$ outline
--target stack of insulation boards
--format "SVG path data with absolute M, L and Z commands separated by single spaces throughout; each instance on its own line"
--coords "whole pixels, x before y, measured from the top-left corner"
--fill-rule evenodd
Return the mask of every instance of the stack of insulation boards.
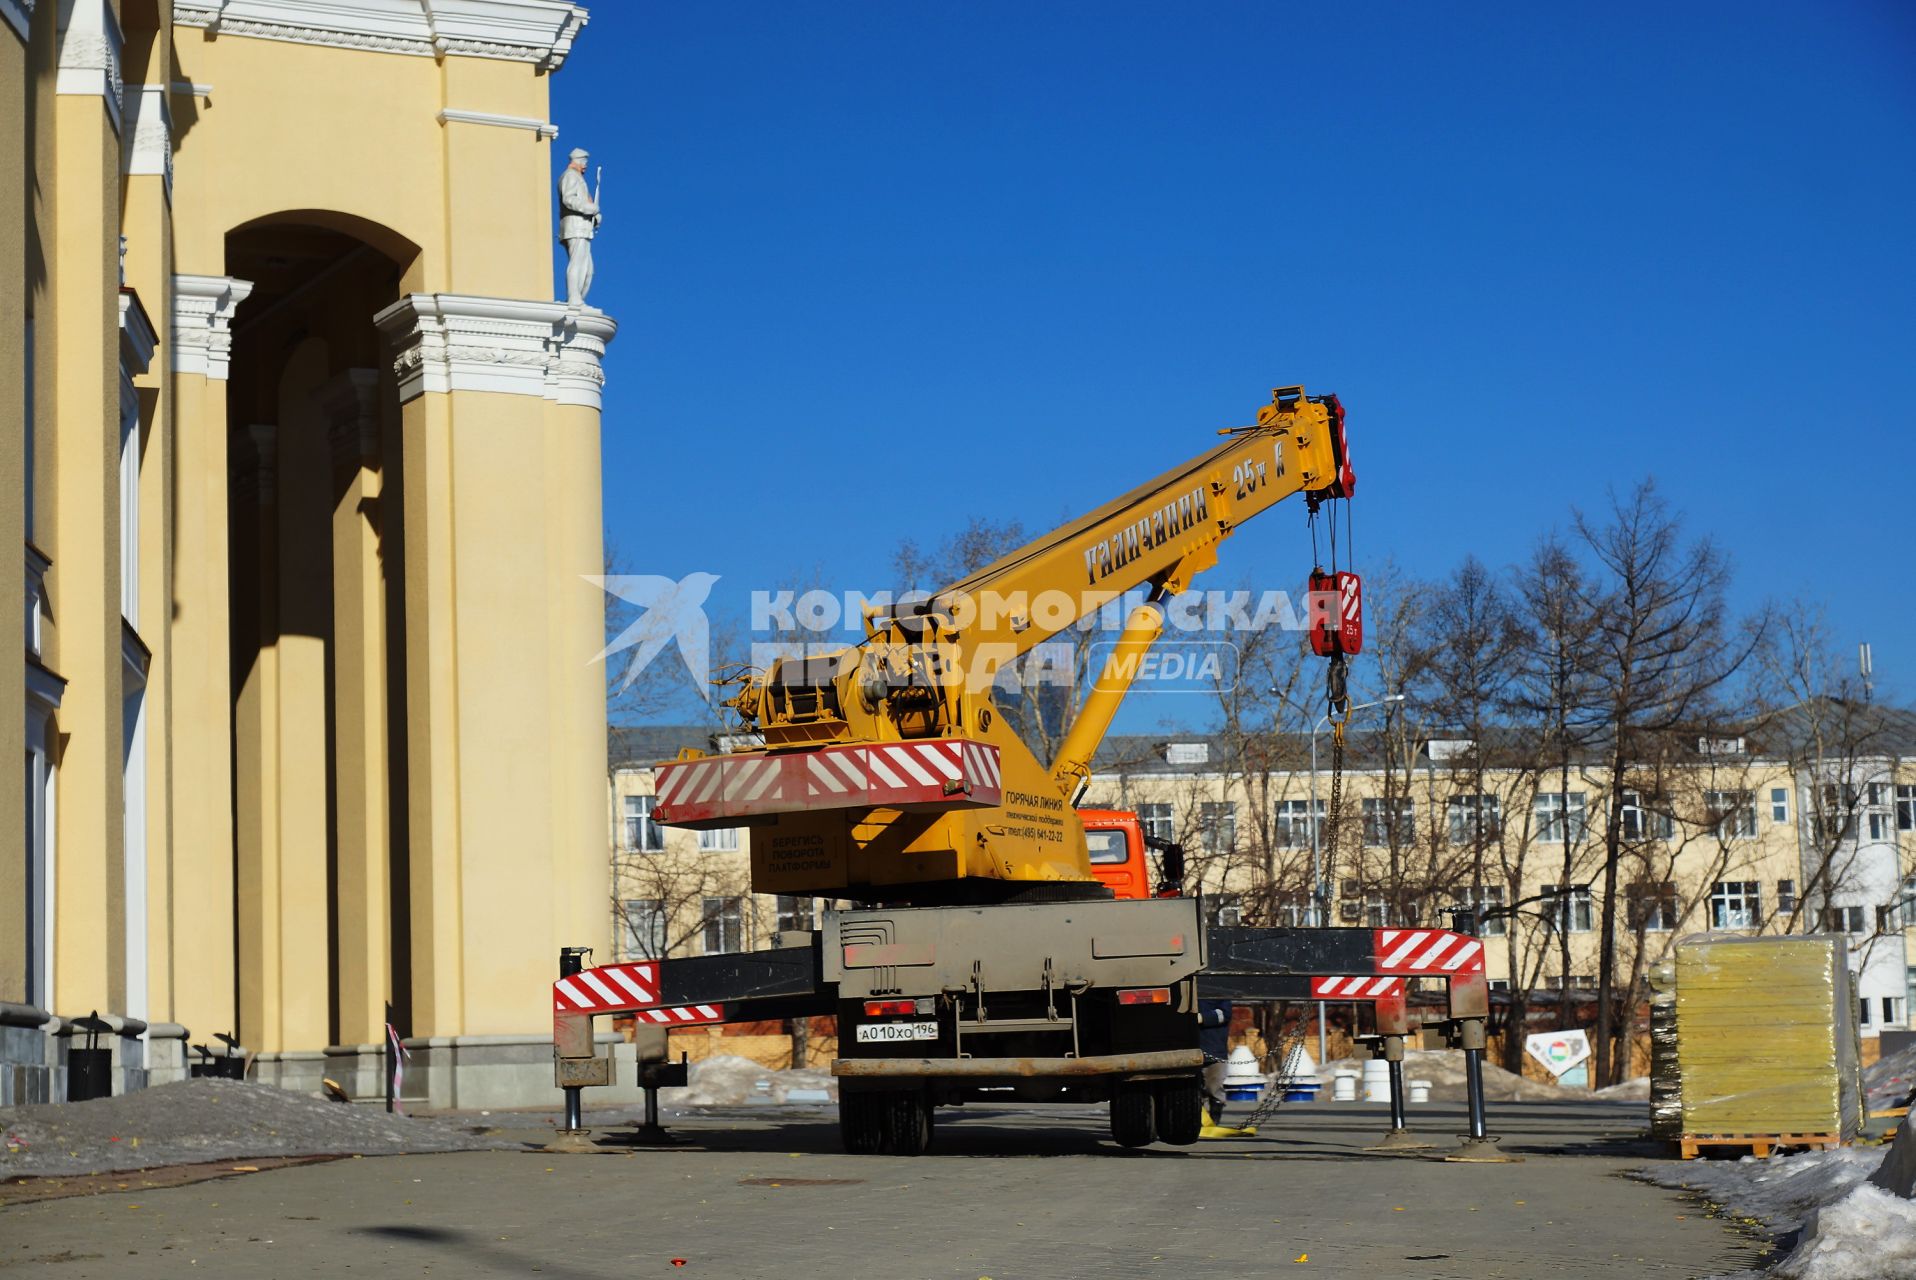
M 1840 936 L 1743 937 L 1702 935 L 1682 940 L 1676 948 L 1675 1035 L 1683 1136 L 1818 1135 L 1830 1144 L 1849 1140 L 1861 1123 L 1860 1051 L 1844 941 Z

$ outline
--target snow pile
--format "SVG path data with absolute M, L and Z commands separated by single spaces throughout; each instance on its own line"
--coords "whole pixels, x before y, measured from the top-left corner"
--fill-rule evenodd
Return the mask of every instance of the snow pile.
M 1783 1233 L 1798 1228 L 1819 1208 L 1841 1198 L 1868 1178 L 1884 1159 L 1881 1149 L 1836 1148 L 1812 1151 L 1762 1160 L 1748 1156 L 1736 1161 L 1704 1160 L 1666 1163 L 1637 1171 L 1636 1175 L 1659 1185 L 1693 1192 L 1718 1205 L 1735 1217 L 1760 1219 Z
M 1616 1101 L 1648 1101 L 1650 1097 L 1650 1077 L 1644 1076 L 1623 1081 L 1617 1084 L 1592 1091 L 1590 1096 L 1597 1099 Z
M 337 1103 L 259 1083 L 202 1078 L 165 1084 L 105 1099 L 0 1109 L 0 1177 L 73 1175 L 260 1157 L 320 1155 L 373 1155 L 510 1148 L 516 1144 L 435 1119 L 390 1115 L 377 1107 Z
M 1431 1084 L 1430 1100 L 1440 1102 L 1458 1102 L 1467 1100 L 1464 1060 L 1461 1051 L 1411 1050 L 1406 1053 L 1403 1070 L 1405 1080 L 1428 1080 Z M 1564 1101 L 1585 1098 L 1587 1094 L 1529 1080 L 1487 1061 L 1481 1067 L 1486 1101 Z M 1364 1058 L 1346 1058 L 1327 1063 L 1318 1072 L 1327 1083 L 1339 1068 L 1362 1073 Z
M 742 1056 L 722 1055 L 690 1063 L 688 1087 L 681 1089 L 664 1089 L 659 1096 L 665 1104 L 678 1107 L 715 1107 L 760 1104 L 792 1105 L 836 1101 L 836 1085 L 829 1072 L 817 1069 L 773 1070 Z
M 1817 1211 L 1799 1246 L 1773 1270 L 1772 1274 L 1796 1280 L 1916 1280 L 1916 1204 L 1865 1182 Z
M 1885 1110 L 1902 1105 L 1916 1087 L 1916 1045 L 1900 1052 L 1881 1059 L 1864 1070 L 1864 1081 L 1870 1111 Z

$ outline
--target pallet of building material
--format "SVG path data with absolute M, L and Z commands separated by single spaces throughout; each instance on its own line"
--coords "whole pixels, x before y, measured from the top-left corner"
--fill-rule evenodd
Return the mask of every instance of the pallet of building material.
M 1844 939 L 1839 936 L 1748 937 L 1701 935 L 1681 940 L 1676 947 L 1675 1049 L 1685 1150 L 1723 1137 L 1747 1146 L 1807 1136 L 1845 1143 L 1859 1131 L 1862 1116 L 1858 1041 Z
M 1774 1151 L 1783 1148 L 1822 1149 L 1841 1146 L 1844 1140 L 1837 1134 L 1823 1133 L 1819 1134 L 1685 1134 L 1680 1138 L 1681 1158 L 1686 1160 L 1698 1158 L 1704 1148 L 1730 1148 L 1767 1159 Z

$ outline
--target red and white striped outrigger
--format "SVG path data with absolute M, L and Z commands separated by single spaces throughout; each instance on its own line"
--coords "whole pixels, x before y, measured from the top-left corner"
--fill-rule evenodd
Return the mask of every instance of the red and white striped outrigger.
M 656 791 L 659 821 L 680 827 L 729 826 L 741 818 L 807 809 L 890 808 L 908 811 L 995 806 L 1003 798 L 999 748 L 962 737 L 849 745 L 810 746 L 784 751 L 754 751 L 683 759 L 659 766 Z

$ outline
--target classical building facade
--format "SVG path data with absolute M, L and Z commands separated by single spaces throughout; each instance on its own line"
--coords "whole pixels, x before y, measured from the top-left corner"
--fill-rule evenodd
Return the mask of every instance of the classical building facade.
M 1557 990 L 1592 991 L 1598 982 L 1603 866 L 1610 791 L 1606 766 L 1590 758 L 1519 760 L 1510 743 L 1355 736 L 1344 772 L 1336 842 L 1330 840 L 1330 735 L 1320 735 L 1315 791 L 1308 738 L 1116 735 L 1104 744 L 1085 805 L 1137 810 L 1148 832 L 1186 847 L 1188 891 L 1203 893 L 1217 922 L 1392 927 L 1451 924 L 1447 909 L 1478 903 L 1492 987 L 1552 1000 Z M 1674 758 L 1630 778 L 1621 813 L 1616 940 L 1619 984 L 1667 958 L 1676 939 L 1700 932 L 1844 934 L 1858 982 L 1864 1036 L 1908 1025 L 1916 975 L 1916 716 L 1888 710 L 1835 731 L 1824 721 L 1818 763 L 1805 760 L 1806 712 L 1780 718 L 1767 736 L 1692 739 Z M 748 875 L 751 828 L 697 833 L 663 828 L 652 819 L 653 765 L 685 748 L 723 750 L 722 735 L 682 726 L 613 731 L 610 784 L 613 936 L 620 959 L 688 955 L 764 947 L 780 929 L 807 928 L 830 903 L 751 894 Z
M 546 983 L 561 944 L 606 942 L 602 783 L 606 763 L 600 594 L 583 576 L 602 572 L 599 405 L 608 316 L 554 302 L 550 86 L 588 15 L 565 0 L 0 0 L 0 172 L 13 195 L 0 213 L 0 402 L 17 442 L 0 453 L 0 515 L 25 535 L 0 614 L 24 648 L 0 650 L 0 744 L 26 768 L 0 796 L 0 877 L 0 1102 L 61 1096 L 73 1018 L 96 1011 L 110 1024 L 117 1090 L 182 1073 L 186 1042 L 229 1032 L 257 1056 L 258 1077 L 311 1088 L 322 1074 L 370 1089 L 389 1025 L 412 1047 L 412 1090 L 436 1102 L 482 1104 L 550 1072 Z

